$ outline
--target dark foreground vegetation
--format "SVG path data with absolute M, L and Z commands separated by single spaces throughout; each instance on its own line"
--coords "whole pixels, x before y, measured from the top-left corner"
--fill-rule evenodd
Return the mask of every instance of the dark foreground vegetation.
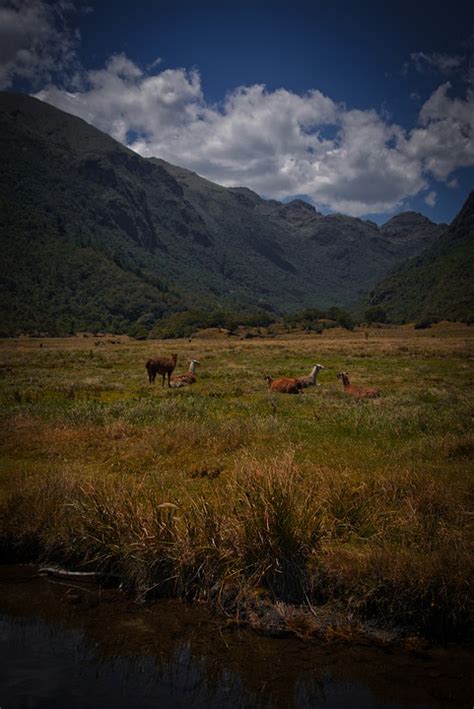
M 273 607 L 289 603 L 312 608 L 314 620 L 331 608 L 351 626 L 367 621 L 443 640 L 467 640 L 473 628 L 472 431 L 472 333 L 467 326 L 442 323 L 427 329 L 332 329 L 318 335 L 280 336 L 271 340 L 195 339 L 172 343 L 178 355 L 177 371 L 183 371 L 193 356 L 201 361 L 196 385 L 179 391 L 147 384 L 144 363 L 149 356 L 171 353 L 170 343 L 103 338 L 103 347 L 91 347 L 91 339 L 42 340 L 25 338 L 1 344 L 2 460 L 0 483 L 0 554 L 4 559 L 52 564 L 83 571 L 92 570 L 118 576 L 129 591 L 143 600 L 160 594 L 209 600 L 236 617 L 257 598 Z M 325 365 L 317 386 L 296 397 L 268 394 L 263 375 L 305 375 L 317 361 Z M 344 395 L 335 373 L 346 368 L 356 384 L 375 386 L 383 393 L 379 399 L 359 401 Z

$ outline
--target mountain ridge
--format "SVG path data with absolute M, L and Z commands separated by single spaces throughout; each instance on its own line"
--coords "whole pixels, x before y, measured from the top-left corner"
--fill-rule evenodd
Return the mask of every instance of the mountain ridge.
M 323 215 L 299 198 L 286 203 L 264 199 L 245 187 L 226 188 L 158 158 L 143 158 L 82 120 L 31 97 L 0 92 L 0 145 L 5 162 L 0 176 L 2 249 L 10 255 L 1 275 L 6 304 L 0 318 L 12 324 L 14 312 L 19 328 L 32 328 L 32 316 L 24 303 L 29 284 L 34 283 L 38 299 L 47 303 L 46 293 L 53 293 L 55 306 L 46 307 L 45 323 L 62 318 L 74 318 L 80 327 L 88 327 L 87 309 L 93 305 L 103 327 L 121 327 L 144 318 L 151 322 L 168 313 L 193 307 L 265 309 L 285 313 L 308 307 L 352 306 L 403 259 L 421 251 L 446 228 L 442 225 L 423 222 L 427 232 L 402 239 L 370 222 L 337 214 Z M 109 263 L 111 275 L 102 304 L 87 283 L 100 281 L 89 258 L 88 274 L 78 279 L 70 263 L 81 263 L 81 249 L 92 250 L 105 273 Z M 67 298 L 62 296 L 61 258 L 52 271 L 49 267 L 50 253 L 60 254 L 68 268 Z M 129 294 L 137 291 L 134 308 L 128 308 L 121 291 Z

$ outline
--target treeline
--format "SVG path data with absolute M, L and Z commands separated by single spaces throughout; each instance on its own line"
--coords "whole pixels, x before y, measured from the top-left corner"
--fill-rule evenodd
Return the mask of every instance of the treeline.
M 231 333 L 235 333 L 240 326 L 260 328 L 268 326 L 282 319 L 265 311 L 242 311 L 236 312 L 215 310 L 211 311 L 195 309 L 178 312 L 165 317 L 154 323 L 139 323 L 132 325 L 127 334 L 138 339 L 152 338 L 160 339 L 189 337 L 199 330 L 211 328 L 218 328 L 227 330 Z
M 326 310 L 315 308 L 309 308 L 289 314 L 277 314 L 262 310 L 243 310 L 237 311 L 197 309 L 180 311 L 155 320 L 150 316 L 145 316 L 128 328 L 126 334 L 137 339 L 156 339 L 187 338 L 202 330 L 216 328 L 227 331 L 229 335 L 237 334 L 239 328 L 248 328 L 248 336 L 252 336 L 250 331 L 266 327 L 270 332 L 279 328 L 287 331 L 296 330 L 321 334 L 324 330 L 339 327 L 352 331 L 355 326 L 363 324 L 377 326 L 390 323 L 383 308 L 377 306 L 367 308 L 364 312 L 357 314 L 338 307 L 331 307 Z M 428 328 L 440 321 L 440 318 L 420 320 L 414 324 L 415 329 Z M 462 321 L 472 325 L 472 319 Z
M 320 332 L 329 327 L 339 326 L 352 330 L 356 323 L 350 313 L 342 309 L 334 307 L 326 311 L 315 308 L 307 309 L 295 313 L 284 315 L 272 313 L 263 310 L 253 311 L 241 311 L 237 312 L 217 310 L 212 311 L 200 310 L 189 310 L 178 312 L 163 318 L 154 323 L 143 321 L 135 323 L 129 328 L 127 334 L 137 339 L 161 339 L 190 337 L 198 331 L 203 329 L 216 328 L 227 330 L 230 335 L 235 334 L 239 327 L 248 328 L 266 328 L 276 325 L 281 325 L 288 330 L 295 329 L 307 331 Z
M 357 323 L 352 314 L 346 310 L 336 307 L 332 307 L 325 311 L 315 308 L 305 309 L 284 317 L 284 323 L 290 327 L 294 326 L 309 331 L 321 332 L 328 327 L 340 326 L 351 331 Z

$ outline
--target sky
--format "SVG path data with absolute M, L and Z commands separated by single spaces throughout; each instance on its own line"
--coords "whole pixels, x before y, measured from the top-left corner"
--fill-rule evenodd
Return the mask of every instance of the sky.
M 474 2 L 393 2 L 278 0 L 230 2 L 226 0 L 181 0 L 77 2 L 70 0 L 0 0 L 0 90 L 26 92 L 84 119 L 145 157 L 155 156 L 187 168 L 224 186 L 247 186 L 264 197 L 285 201 L 299 196 L 324 213 L 340 212 L 382 223 L 396 212 L 413 209 L 438 222 L 451 222 L 474 185 Z

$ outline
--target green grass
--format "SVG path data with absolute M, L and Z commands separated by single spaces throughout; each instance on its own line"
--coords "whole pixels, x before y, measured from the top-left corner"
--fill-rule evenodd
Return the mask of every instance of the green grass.
M 373 617 L 388 624 L 399 623 L 439 636 L 463 637 L 472 625 L 472 492 L 473 413 L 471 328 L 443 323 L 425 332 L 406 327 L 348 333 L 336 330 L 313 336 L 244 340 L 225 338 L 170 342 L 137 342 L 79 337 L 62 340 L 19 339 L 0 343 L 1 450 L 0 497 L 0 547 L 10 558 L 47 561 L 119 571 L 136 594 L 165 593 L 206 597 L 232 582 L 243 589 L 264 587 L 275 600 L 334 604 L 357 617 Z M 148 385 L 144 363 L 149 356 L 177 351 L 179 372 L 193 356 L 202 362 L 195 386 L 177 390 Z M 263 375 L 305 375 L 317 361 L 325 366 L 317 386 L 298 396 L 268 394 Z M 379 387 L 383 395 L 377 400 L 355 400 L 343 394 L 335 373 L 348 369 L 354 383 Z

